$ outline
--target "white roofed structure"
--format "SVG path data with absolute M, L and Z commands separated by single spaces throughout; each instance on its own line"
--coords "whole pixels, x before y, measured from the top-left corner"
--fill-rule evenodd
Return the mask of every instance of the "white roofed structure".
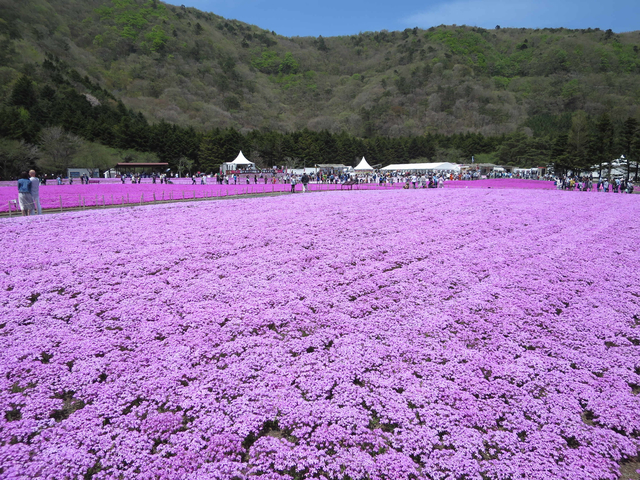
M 368 163 L 365 158 L 366 157 L 363 157 L 359 164 L 353 169 L 357 172 L 362 172 L 366 171 L 367 172 L 371 172 L 375 170 L 368 164 Z
M 248 160 L 247 160 L 245 156 L 243 154 L 241 150 L 238 155 L 234 161 L 232 162 L 227 162 L 229 163 L 237 165 L 256 165 Z
M 381 169 L 381 170 L 386 171 L 452 171 L 459 172 L 460 168 L 458 165 L 447 162 L 440 162 L 438 163 L 422 163 L 400 164 L 392 164 L 388 166 Z
M 225 173 L 229 171 L 233 171 L 249 169 L 255 168 L 255 163 L 250 161 L 243 155 L 241 150 L 235 160 L 228 162 L 223 163 L 221 167 L 222 173 Z

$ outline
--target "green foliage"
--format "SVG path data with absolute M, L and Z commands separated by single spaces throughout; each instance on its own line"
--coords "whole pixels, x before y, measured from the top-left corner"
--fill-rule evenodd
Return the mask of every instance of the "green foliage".
M 81 143 L 81 146 L 73 157 L 73 166 L 84 168 L 96 168 L 102 170 L 107 170 L 114 167 L 119 162 L 122 160 L 121 153 L 116 149 L 110 148 L 100 144 L 86 141 Z
M 151 51 L 156 52 L 160 52 L 164 50 L 167 42 L 170 38 L 165 32 L 161 26 L 157 25 L 152 28 L 151 32 L 147 33 L 145 37 L 150 43 Z
M 612 52 L 617 62 L 619 70 L 626 73 L 636 73 L 640 72 L 640 57 L 638 54 L 638 47 L 630 44 L 624 44 L 616 39 L 611 45 Z
M 546 139 L 527 137 L 523 132 L 516 132 L 507 138 L 498 149 L 497 158 L 501 164 L 505 165 L 522 166 L 526 167 L 537 166 L 546 166 L 549 156 L 549 143 Z
M 269 74 L 275 74 L 279 73 L 285 75 L 295 74 L 298 73 L 299 67 L 299 62 L 294 57 L 291 52 L 286 52 L 283 59 L 274 51 L 266 49 L 261 52 L 259 56 L 254 55 L 251 60 L 251 65 L 262 73 Z
M 539 114 L 530 117 L 524 122 L 524 126 L 532 129 L 535 136 L 554 136 L 558 134 L 558 132 L 567 132 L 571 126 L 572 118 L 571 113 L 564 113 L 560 115 Z
M 238 99 L 235 95 L 230 95 L 223 100 L 224 104 L 228 111 L 229 110 L 236 110 L 240 109 L 241 105 L 240 101 Z
M 328 46 L 326 45 L 325 40 L 322 36 L 319 36 L 315 43 L 316 43 L 317 48 L 322 52 L 328 52 L 329 50 Z
M 468 56 L 476 54 L 482 54 L 486 56 L 487 51 L 492 51 L 493 47 L 485 40 L 483 35 L 466 29 L 467 28 L 461 28 L 453 31 L 449 30 L 438 29 L 434 31 L 429 31 L 424 34 L 425 39 L 431 42 L 445 44 L 453 54 L 463 56 Z
M 260 71 L 260 72 L 268 74 L 274 74 L 279 72 L 282 61 L 277 52 L 270 50 L 265 50 L 260 53 L 260 56 L 256 56 L 252 58 L 251 62 L 252 66 Z
M 476 163 L 480 163 L 499 164 L 499 160 L 498 157 L 497 152 L 492 152 L 490 153 L 484 153 L 476 154 L 474 157 L 474 162 Z M 468 159 L 467 162 L 468 164 Z
M 499 89 L 506 90 L 508 87 L 510 83 L 510 79 L 505 77 L 497 76 L 496 76 L 492 78 L 497 89 Z
M 298 74 L 292 74 L 288 75 L 281 75 L 277 77 L 274 81 L 281 86 L 282 90 L 289 90 L 293 88 L 302 86 L 304 81 L 304 75 Z
M 37 148 L 23 141 L 14 140 L 0 139 L 0 170 L 1 178 L 7 179 L 17 176 L 18 172 L 32 169 L 36 164 L 38 157 L 38 152 Z
M 31 108 L 35 105 L 37 101 L 35 89 L 32 80 L 26 76 L 22 76 L 15 85 L 12 91 L 9 101 L 10 105 L 18 107 L 23 107 L 27 109 Z
M 568 82 L 563 86 L 561 96 L 565 99 L 570 99 L 576 96 L 580 93 L 580 84 L 577 79 L 573 79 Z
M 598 166 L 601 173 L 604 165 L 608 164 L 614 156 L 614 143 L 615 141 L 614 128 L 609 115 L 605 113 L 598 117 L 590 136 L 588 150 L 594 164 Z
M 291 52 L 287 52 L 278 69 L 279 73 L 286 75 L 290 74 L 294 74 L 298 73 L 299 65 L 298 61 L 294 58 Z
M 147 28 L 154 19 L 161 18 L 166 18 L 167 15 L 165 6 L 156 2 L 150 1 L 142 5 L 131 0 L 112 0 L 113 7 L 103 6 L 97 8 L 93 11 L 103 20 L 112 22 L 117 25 L 121 36 L 124 38 L 134 39 L 138 37 L 139 33 Z

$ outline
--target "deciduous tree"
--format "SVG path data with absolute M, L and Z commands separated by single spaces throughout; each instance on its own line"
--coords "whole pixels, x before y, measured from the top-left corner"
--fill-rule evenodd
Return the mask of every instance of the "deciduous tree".
M 72 165 L 73 158 L 84 142 L 77 136 L 66 132 L 60 127 L 51 127 L 43 130 L 40 135 L 39 139 L 40 157 L 38 160 L 38 164 L 44 171 L 66 173 L 67 169 Z

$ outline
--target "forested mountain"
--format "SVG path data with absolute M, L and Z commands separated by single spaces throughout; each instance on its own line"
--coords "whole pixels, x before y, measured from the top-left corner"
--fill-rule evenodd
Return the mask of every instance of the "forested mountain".
M 255 26 L 189 8 L 169 6 L 156 0 L 0 0 L 0 90 L 5 101 L 0 120 L 0 136 L 36 144 L 44 129 L 57 126 L 88 141 L 123 150 L 148 151 L 176 163 L 182 156 L 201 168 L 212 168 L 240 144 L 266 163 L 285 157 L 312 162 L 334 155 L 349 164 L 366 152 L 382 163 L 421 157 L 454 159 L 483 153 L 503 163 L 540 164 L 554 155 L 568 166 L 584 165 L 588 157 L 613 155 L 626 140 L 632 146 L 638 129 L 632 120 L 640 118 L 640 32 L 618 33 L 598 30 L 476 28 L 461 26 L 441 26 L 424 30 L 416 28 L 397 32 L 368 32 L 336 38 L 284 37 Z M 616 142 L 603 146 L 608 137 Z

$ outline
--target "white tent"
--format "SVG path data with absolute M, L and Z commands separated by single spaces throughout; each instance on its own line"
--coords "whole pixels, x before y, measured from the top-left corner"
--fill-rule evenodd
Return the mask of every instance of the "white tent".
M 366 157 L 363 157 L 359 164 L 353 169 L 357 172 L 359 172 L 366 171 L 371 172 L 374 170 L 368 163 L 365 158 Z
M 255 163 L 246 159 L 241 150 L 236 158 L 236 159 L 230 162 L 226 162 L 222 164 L 222 172 L 225 173 L 228 171 L 235 171 L 241 169 L 245 169 L 250 166 L 255 167 Z
M 383 171 L 451 171 L 460 172 L 460 166 L 447 162 L 441 162 L 439 163 L 423 163 L 401 164 L 392 164 L 386 167 L 382 168 Z
M 459 172 L 461 167 L 457 165 L 449 162 L 443 162 L 439 164 L 436 170 L 443 171 L 452 171 Z
M 314 167 L 304 167 L 306 168 L 298 169 L 288 169 L 288 173 L 295 175 L 301 176 L 305 173 L 308 175 L 316 175 L 318 171 L 318 169 Z
M 256 165 L 253 163 L 246 159 L 241 150 L 238 155 L 234 161 L 232 162 L 227 162 L 229 163 L 237 165 Z

